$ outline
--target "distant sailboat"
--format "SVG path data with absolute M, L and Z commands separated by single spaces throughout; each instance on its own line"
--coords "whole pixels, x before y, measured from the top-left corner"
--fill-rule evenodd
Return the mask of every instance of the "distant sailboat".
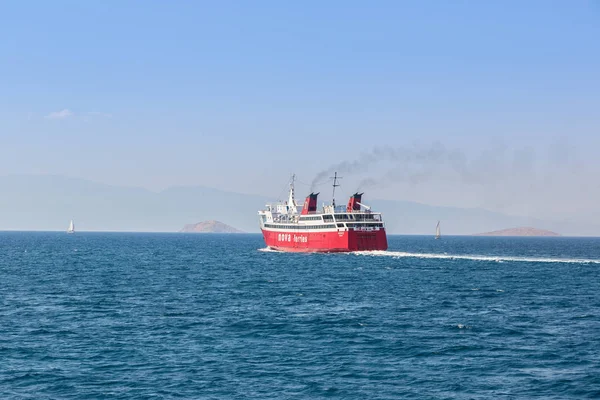
M 440 225 L 440 221 L 437 222 L 436 230 L 435 239 L 440 239 L 441 237 Z
M 71 220 L 67 231 L 68 234 L 72 234 L 75 233 L 74 223 L 73 220 Z

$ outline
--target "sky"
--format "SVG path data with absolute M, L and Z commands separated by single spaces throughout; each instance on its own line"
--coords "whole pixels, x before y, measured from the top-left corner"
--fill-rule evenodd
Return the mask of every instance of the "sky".
M 298 176 L 298 192 L 307 193 L 314 179 L 339 169 L 345 194 L 364 188 L 372 198 L 411 200 L 435 205 L 475 207 L 542 218 L 593 219 L 600 223 L 600 182 L 600 24 L 600 1 L 333 1 L 329 2 L 77 1 L 22 1 L 0 1 L 0 175 L 50 174 L 81 178 L 108 184 L 141 187 L 157 191 L 178 185 L 200 185 L 246 193 L 277 196 L 293 172 Z M 330 192 L 326 184 L 317 181 L 315 189 Z

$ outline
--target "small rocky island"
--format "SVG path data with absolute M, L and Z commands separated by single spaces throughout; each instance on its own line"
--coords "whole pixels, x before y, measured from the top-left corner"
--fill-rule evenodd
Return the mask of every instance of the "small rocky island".
M 534 227 L 519 227 L 515 228 L 512 228 L 483 233 L 476 234 L 473 236 L 562 236 L 559 234 L 551 231 L 533 228 Z
M 178 232 L 189 233 L 244 233 L 244 232 L 221 222 L 213 220 L 204 221 L 194 224 L 187 224 Z

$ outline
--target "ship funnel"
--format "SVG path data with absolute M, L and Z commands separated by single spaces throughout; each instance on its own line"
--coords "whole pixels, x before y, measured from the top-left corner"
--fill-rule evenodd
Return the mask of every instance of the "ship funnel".
M 312 212 L 316 212 L 317 208 L 317 197 L 319 193 L 311 193 L 310 195 L 306 197 L 301 214 L 304 215 Z
M 365 193 L 355 193 L 355 194 L 351 196 L 348 202 L 347 207 L 347 212 L 356 211 L 360 211 L 361 207 L 360 203 L 362 199 L 362 195 Z

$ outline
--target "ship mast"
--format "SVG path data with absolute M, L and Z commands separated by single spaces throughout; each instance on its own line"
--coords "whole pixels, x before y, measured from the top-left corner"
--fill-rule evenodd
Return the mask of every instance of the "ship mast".
M 291 213 L 296 214 L 297 212 L 297 204 L 295 198 L 294 188 L 295 174 L 293 174 L 291 178 L 290 184 L 290 188 L 288 202 L 288 206 Z
M 332 204 L 335 210 L 335 188 L 341 186 L 336 182 L 340 179 L 342 179 L 342 177 L 338 177 L 337 174 L 337 172 L 335 172 L 334 175 L 335 176 L 330 178 L 333 179 L 333 187 L 332 200 Z

